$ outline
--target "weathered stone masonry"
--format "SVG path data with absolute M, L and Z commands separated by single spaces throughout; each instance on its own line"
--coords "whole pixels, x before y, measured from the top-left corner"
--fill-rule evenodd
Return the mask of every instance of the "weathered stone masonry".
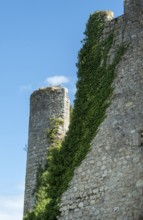
M 102 38 L 107 38 L 110 32 L 114 30 L 114 39 L 112 47 L 109 53 L 109 62 L 112 62 L 116 49 L 123 43 L 129 46 L 117 68 L 117 76 L 114 82 L 114 87 L 115 87 L 111 105 L 107 111 L 107 117 L 101 125 L 98 133 L 91 144 L 91 150 L 82 163 L 74 172 L 74 176 L 67 191 L 63 194 L 61 203 L 60 205 L 62 214 L 61 215 L 60 220 L 139 220 L 143 219 L 143 154 L 141 130 L 143 130 L 143 0 L 125 0 L 125 14 L 115 19 L 112 19 L 112 12 L 107 12 L 107 22 Z
M 44 89 L 40 89 L 36 91 L 31 95 L 30 106 L 30 110 L 29 133 L 28 147 L 27 158 L 26 180 L 25 189 L 24 212 L 25 214 L 33 208 L 35 204 L 35 198 L 34 191 L 36 183 L 36 175 L 40 165 L 44 166 L 47 153 L 47 148 L 49 144 L 48 141 L 46 129 L 50 127 L 50 118 L 62 118 L 64 123 L 60 127 L 60 134 L 62 139 L 67 131 L 69 125 L 70 105 L 69 100 L 67 94 L 67 89 L 59 87 L 49 87 Z
M 143 219 L 143 0 L 125 0 L 125 14 L 117 18 L 113 19 L 113 13 L 110 11 L 105 12 L 107 22 L 103 32 L 102 39 L 106 39 L 113 30 L 114 36 L 113 44 L 108 56 L 108 62 L 112 62 L 118 47 L 122 43 L 128 47 L 117 68 L 117 76 L 113 83 L 114 89 L 111 106 L 107 109 L 106 118 L 99 128 L 99 132 L 91 143 L 91 150 L 78 168 L 74 171 L 74 176 L 67 191 L 63 194 L 60 206 L 61 214 L 60 220 L 139 220 Z M 29 130 L 28 155 L 27 162 L 26 187 L 25 194 L 25 212 L 32 209 L 35 203 L 35 199 L 33 192 L 36 182 L 36 175 L 39 163 L 44 166 L 44 162 L 48 144 L 45 133 L 45 129 L 49 127 L 49 118 L 56 117 L 61 113 L 64 120 L 63 135 L 67 129 L 69 121 L 69 102 L 67 97 L 67 93 L 65 89 L 56 87 L 34 92 L 31 97 L 31 104 Z

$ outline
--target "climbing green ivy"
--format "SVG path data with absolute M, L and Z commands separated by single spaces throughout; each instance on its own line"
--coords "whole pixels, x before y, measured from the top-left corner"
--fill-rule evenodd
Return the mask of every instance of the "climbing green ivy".
M 61 141 L 62 137 L 60 131 L 59 133 L 60 127 L 63 127 L 63 120 L 61 116 L 57 117 L 59 118 L 50 118 L 50 126 L 49 128 L 45 130 L 49 143 L 50 143 L 47 152 L 47 158 L 46 163 L 44 168 L 40 166 L 39 167 L 37 174 L 37 181 L 35 189 L 33 193 L 33 197 L 35 194 L 36 198 L 36 205 L 33 211 L 28 213 L 24 218 L 24 219 L 33 220 L 42 220 L 44 219 L 43 210 L 45 210 L 46 206 L 50 201 L 50 200 L 47 193 L 48 187 L 49 185 L 47 179 L 48 181 L 48 174 L 49 176 L 48 168 L 54 154 L 54 151 L 58 152 L 57 151 L 60 149 L 61 145 Z
M 126 48 L 122 44 L 117 50 L 115 56 L 111 64 L 108 61 L 108 54 L 113 42 L 114 33 L 111 33 L 107 39 L 101 42 L 101 37 L 104 26 L 104 18 L 105 14 L 101 12 L 96 13 L 91 15 L 87 24 L 85 34 L 85 38 L 83 41 L 83 46 L 79 53 L 77 66 L 78 70 L 78 74 L 77 91 L 72 114 L 69 130 L 62 144 L 53 138 L 53 143 L 51 147 L 46 166 L 39 179 L 39 186 L 37 192 L 37 202 L 34 211 L 28 214 L 24 219 L 27 220 L 57 220 L 57 216 L 60 216 L 59 204 L 63 193 L 67 190 L 69 183 L 72 179 L 75 168 L 80 165 L 80 164 L 87 154 L 90 149 L 90 144 L 98 131 L 99 126 L 106 117 L 106 110 L 111 103 L 113 88 L 112 84 L 116 74 L 116 68 Z

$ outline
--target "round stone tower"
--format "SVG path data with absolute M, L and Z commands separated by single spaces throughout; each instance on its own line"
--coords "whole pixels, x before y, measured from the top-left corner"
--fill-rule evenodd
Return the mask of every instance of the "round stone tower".
M 30 110 L 29 131 L 28 146 L 27 159 L 26 178 L 25 189 L 24 210 L 24 214 L 31 210 L 35 204 L 35 198 L 34 191 L 36 183 L 36 177 L 39 166 L 45 166 L 45 160 L 47 153 L 47 149 L 49 144 L 47 138 L 46 130 L 50 125 L 50 118 L 58 118 L 58 117 L 62 118 L 64 123 L 60 130 L 61 134 L 61 137 L 63 137 L 68 129 L 69 124 L 70 104 L 67 94 L 68 93 L 67 89 L 59 87 L 49 87 L 37 90 L 31 95 L 30 104 Z

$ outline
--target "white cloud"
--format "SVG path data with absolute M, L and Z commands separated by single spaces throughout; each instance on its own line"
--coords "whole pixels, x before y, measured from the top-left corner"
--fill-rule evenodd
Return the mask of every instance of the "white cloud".
M 26 85 L 21 85 L 20 87 L 20 91 L 23 92 L 30 92 L 32 89 L 32 85 L 30 84 Z
M 23 215 L 23 203 L 24 199 L 23 198 L 23 194 L 21 195 L 7 196 L 3 195 L 1 196 L 0 194 L 0 219 L 3 220 L 21 220 Z
M 46 79 L 46 83 L 48 83 L 48 85 L 52 86 L 56 86 L 60 85 L 64 83 L 68 83 L 69 81 L 70 80 L 66 77 L 62 75 L 60 76 L 55 75 L 57 76 L 49 77 Z

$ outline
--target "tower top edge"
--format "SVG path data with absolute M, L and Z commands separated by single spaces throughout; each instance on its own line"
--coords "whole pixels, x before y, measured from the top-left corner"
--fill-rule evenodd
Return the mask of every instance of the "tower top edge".
M 60 92 L 65 91 L 63 92 L 68 93 L 68 89 L 64 87 L 60 86 L 50 86 L 46 87 L 40 88 L 39 89 L 34 91 L 31 95 L 31 97 L 34 95 L 42 94 L 45 93 L 58 92 L 62 91 Z

